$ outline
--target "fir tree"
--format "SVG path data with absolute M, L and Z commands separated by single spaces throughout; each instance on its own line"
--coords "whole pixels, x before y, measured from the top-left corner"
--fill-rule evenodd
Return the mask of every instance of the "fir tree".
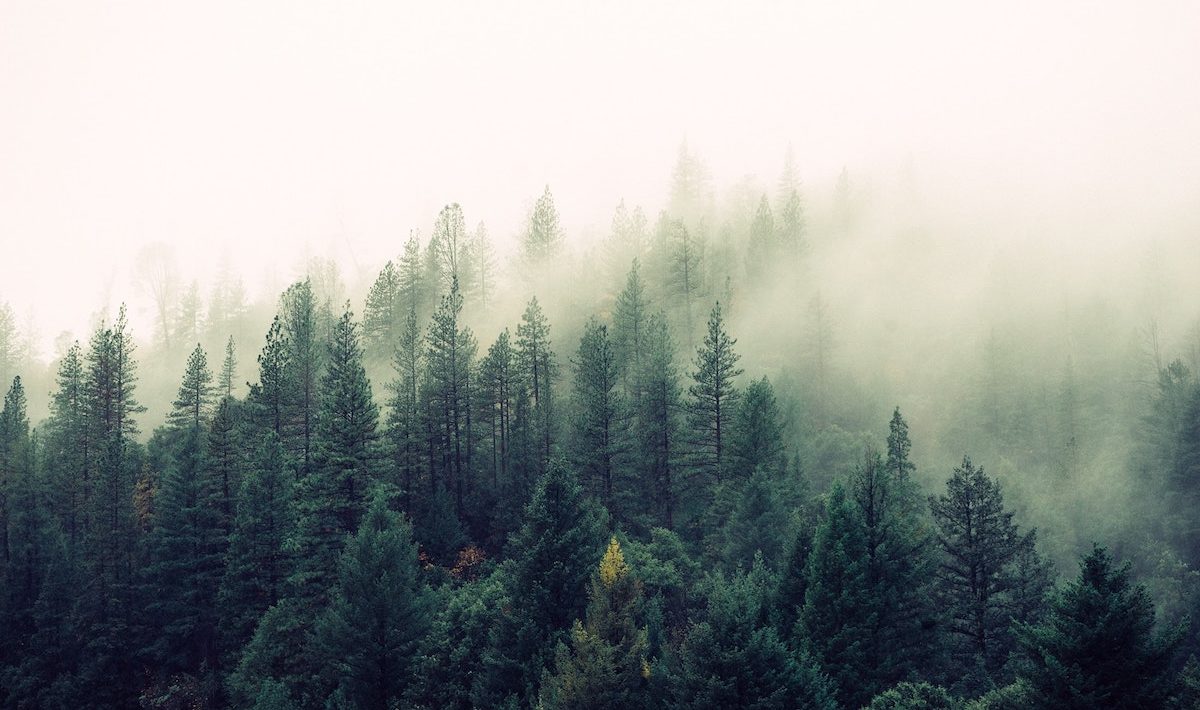
M 521 258 L 527 264 L 534 267 L 540 267 L 549 263 L 561 250 L 564 239 L 557 211 L 549 188 L 547 185 L 544 192 L 537 200 L 530 215 L 526 229 L 521 241 Z
M 641 391 L 639 378 L 648 349 L 648 342 L 650 337 L 648 305 L 644 284 L 641 278 L 639 261 L 635 258 L 627 277 L 625 287 L 617 297 L 613 318 L 613 347 L 625 397 L 636 405 L 640 401 Z
M 861 707 L 881 689 L 872 675 L 868 648 L 869 636 L 878 623 L 878 607 L 869 578 L 868 545 L 863 523 L 845 489 L 840 483 L 835 483 L 827 501 L 824 520 L 817 528 L 808 561 L 805 603 L 800 619 L 801 629 L 799 636 L 837 686 L 839 701 L 850 707 Z
M 528 705 L 536 698 L 536 688 L 558 642 L 564 639 L 573 621 L 583 614 L 588 580 L 603 539 L 600 522 L 585 502 L 582 490 L 573 473 L 556 460 L 549 467 L 535 489 L 520 529 L 508 541 L 513 563 L 506 582 L 504 611 L 490 633 L 488 648 L 484 656 L 485 668 L 474 695 L 476 705 L 493 706 L 510 698 Z
M 231 654 L 239 652 L 252 635 L 256 625 L 265 611 L 281 599 L 291 563 L 285 549 L 286 538 L 292 533 L 292 475 L 287 469 L 284 452 L 277 436 L 268 430 L 252 448 L 248 468 L 239 488 L 233 529 L 230 535 L 225 567 L 218 598 L 221 615 L 221 634 L 223 647 Z
M 518 357 L 525 385 L 532 401 L 531 414 L 534 424 L 536 445 L 539 453 L 536 471 L 541 473 L 552 455 L 554 420 L 551 394 L 555 375 L 557 370 L 549 335 L 549 325 L 535 296 L 528 303 L 516 332 Z
M 392 262 L 388 260 L 368 292 L 362 325 L 364 348 L 369 355 L 379 357 L 388 355 L 394 346 L 394 333 L 399 324 L 399 278 Z
M 949 616 L 948 629 L 956 640 L 950 642 L 962 671 L 980 666 L 986 674 L 996 674 L 1014 646 L 1010 628 L 1014 600 L 1013 591 L 1018 579 L 1013 564 L 1025 541 L 1012 521 L 1013 514 L 1005 510 L 999 484 L 990 478 L 966 457 L 947 482 L 947 494 L 929 500 L 937 531 L 937 541 L 943 552 L 939 573 L 941 606 Z M 967 683 L 981 683 L 984 679 L 972 678 Z
M 674 529 L 681 497 L 678 470 L 683 448 L 679 435 L 682 398 L 678 369 L 675 363 L 675 345 L 665 318 L 660 314 L 651 318 L 647 326 L 647 353 L 638 377 L 642 394 L 634 415 L 635 460 L 641 463 L 641 479 L 648 489 L 644 493 L 648 502 L 653 502 L 658 524 L 668 529 Z
M 339 564 L 338 580 L 330 608 L 321 616 L 316 629 L 316 642 L 337 682 L 331 702 L 336 707 L 388 710 L 395 706 L 415 680 L 413 662 L 428 625 L 428 594 L 419 578 L 420 570 L 409 524 L 398 515 L 388 510 L 384 498 L 376 497 L 366 514 L 357 533 L 347 544 Z
M 1183 627 L 1156 633 L 1154 607 L 1144 587 L 1131 584 L 1129 564 L 1115 569 L 1106 549 L 1097 547 L 1081 561 L 1079 576 L 1054 596 L 1045 620 L 1037 625 L 1022 625 L 1018 631 L 1020 645 L 1028 664 L 1020 674 L 1028 690 L 1027 707 L 1076 709 L 1091 708 L 1163 708 L 1171 690 L 1170 672 L 1171 660 L 1182 637 Z
M 220 398 L 228 399 L 233 397 L 237 367 L 237 358 L 234 338 L 231 334 L 226 343 L 225 354 L 220 373 L 218 377 L 217 394 Z
M 585 325 L 577 356 L 573 363 L 575 371 L 574 394 L 575 417 L 573 458 L 591 493 L 599 499 L 612 514 L 620 520 L 615 494 L 621 484 L 617 482 L 621 471 L 621 460 L 626 451 L 625 407 L 617 389 L 617 365 L 607 327 L 593 318 Z
M 799 707 L 829 710 L 835 708 L 833 687 L 805 654 L 796 655 L 780 640 L 774 628 L 764 624 L 764 600 L 769 587 L 769 577 L 761 567 L 757 566 L 748 573 L 737 573 L 731 578 L 711 575 L 706 584 L 706 610 L 688 631 L 679 652 L 678 666 L 672 670 L 669 684 L 671 698 L 670 707 L 702 709 L 711 708 L 790 708 Z
M 427 408 L 431 430 L 430 453 L 431 486 L 436 481 L 445 487 L 454 497 L 456 512 L 461 517 L 465 512 L 465 502 L 471 486 L 472 461 L 471 418 L 471 371 L 476 345 L 473 335 L 461 322 L 463 299 L 455 279 L 435 313 L 426 340 L 426 356 Z
M 641 585 L 631 574 L 617 539 L 613 537 L 591 584 L 585 623 L 576 622 L 571 632 L 570 647 L 559 646 L 554 673 L 547 676 L 542 683 L 540 706 L 548 708 L 635 708 L 648 706 L 648 677 L 652 671 L 647 658 L 647 631 L 637 626 L 634 615 L 641 601 Z
M 780 413 L 771 384 L 765 376 L 747 386 L 740 399 L 730 434 L 730 460 L 739 477 L 747 477 L 760 468 L 776 474 L 783 471 L 785 454 Z
M 739 393 L 732 381 L 744 371 L 736 367 L 740 356 L 732 350 L 737 341 L 725 331 L 721 307 L 718 301 L 711 314 L 704 343 L 697 351 L 694 371 L 692 375 L 693 384 L 689 387 L 695 455 L 694 463 L 699 472 L 715 483 L 721 483 L 728 464 L 729 454 L 727 450 L 730 422 L 736 409 Z

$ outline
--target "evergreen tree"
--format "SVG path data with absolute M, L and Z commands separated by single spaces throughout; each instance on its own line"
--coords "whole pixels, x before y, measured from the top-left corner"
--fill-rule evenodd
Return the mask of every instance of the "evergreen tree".
M 758 553 L 769 569 L 777 569 L 784 564 L 785 544 L 793 522 L 793 512 L 784 501 L 778 475 L 759 467 L 747 479 L 736 497 L 731 513 L 719 532 L 722 556 L 729 566 L 747 565 Z
M 173 426 L 182 430 L 194 428 L 198 430 L 207 422 L 210 415 L 213 398 L 212 373 L 208 367 L 205 352 L 198 344 L 189 357 L 185 373 L 168 419 Z
M 290 346 L 283 332 L 282 320 L 276 315 L 268 331 L 265 344 L 257 359 L 259 364 L 259 383 L 251 385 L 247 400 L 257 429 L 272 432 L 282 440 L 288 425 L 288 411 L 291 394 L 289 375 L 291 368 L 289 361 Z
M 652 317 L 647 325 L 647 353 L 638 376 L 642 396 L 636 407 L 634 419 L 635 458 L 641 465 L 641 479 L 648 490 L 644 491 L 646 501 L 654 503 L 655 517 L 659 524 L 668 529 L 674 529 L 681 496 L 678 471 L 683 447 L 679 439 L 679 413 L 682 408 L 682 396 L 677 367 L 675 363 L 675 345 L 665 318 L 660 314 Z
M 88 515 L 91 509 L 91 485 L 89 464 L 94 455 L 90 438 L 91 428 L 87 420 L 88 406 L 85 369 L 82 350 L 78 342 L 74 342 L 66 352 L 59 365 L 56 381 L 56 389 L 51 399 L 49 420 L 44 428 L 46 434 L 43 441 L 51 508 L 60 522 L 71 549 L 76 549 L 87 530 Z
M 1054 596 L 1045 620 L 1037 625 L 1024 624 L 1017 631 L 1027 664 L 1021 674 L 1028 689 L 1027 707 L 1075 709 L 1092 708 L 1164 708 L 1172 686 L 1169 675 L 1172 658 L 1182 636 L 1182 628 L 1156 634 L 1154 607 L 1144 587 L 1130 583 L 1129 564 L 1115 569 L 1106 549 L 1097 547 L 1081 561 L 1079 576 Z
M 893 468 L 888 468 L 877 454 L 868 452 L 851 479 L 851 494 L 864 530 L 866 549 L 866 580 L 871 596 L 873 626 L 864 640 L 865 661 L 869 670 L 867 676 L 875 691 L 920 674 L 923 670 L 934 667 L 938 626 L 931 582 L 935 576 L 937 560 L 933 553 L 933 536 L 921 515 L 919 492 L 911 478 L 895 478 L 895 470 L 905 471 L 906 459 L 896 460 Z
M 747 386 L 740 399 L 730 435 L 730 459 L 738 477 L 747 477 L 760 468 L 772 473 L 779 473 L 783 471 L 785 457 L 781 419 L 779 410 L 771 384 L 765 376 Z
M 285 405 L 281 433 L 284 443 L 299 462 L 300 472 L 309 471 L 315 451 L 314 446 L 320 407 L 320 377 L 324 365 L 323 358 L 324 343 L 318 321 L 317 300 L 311 280 L 307 279 L 289 287 L 280 298 L 280 323 L 286 355 L 282 360 L 283 369 L 282 390 Z
M 140 468 L 141 450 L 135 440 L 138 430 L 134 417 L 143 410 L 134 397 L 137 377 L 133 354 L 134 348 L 123 306 L 112 325 L 100 325 L 92 336 L 86 362 L 86 394 L 91 460 L 88 471 L 90 494 L 87 532 L 83 547 L 85 589 L 80 591 L 80 627 L 87 640 L 79 671 L 80 690 L 97 705 L 126 706 L 132 704 L 139 681 L 132 631 L 137 623 L 134 590 L 136 535 L 133 501 L 134 480 Z
M 392 261 L 388 261 L 382 269 L 368 292 L 362 326 L 362 334 L 365 350 L 370 356 L 385 357 L 390 353 L 395 341 L 394 333 L 399 325 L 399 304 L 400 296 L 398 275 Z
M 534 424 L 535 440 L 538 453 L 536 472 L 542 472 L 553 453 L 553 431 L 554 427 L 552 393 L 553 382 L 557 369 L 549 335 L 549 325 L 535 296 L 528 303 L 516 332 L 518 356 L 524 382 L 532 402 L 530 413 Z
M 747 270 L 752 278 L 765 276 L 775 266 L 779 253 L 777 241 L 778 236 L 775 222 L 767 196 L 763 194 L 760 200 L 753 221 L 751 222 L 747 258 Z
M 571 632 L 570 647 L 560 646 L 557 653 L 555 671 L 543 680 L 539 706 L 547 708 L 608 708 L 615 709 L 646 707 L 649 703 L 647 681 L 651 671 L 647 656 L 647 631 L 636 624 L 635 613 L 641 601 L 641 585 L 631 574 L 617 539 L 613 537 L 591 584 L 585 623 L 576 622 Z
M 869 551 L 863 522 L 841 483 L 835 483 L 827 500 L 824 520 L 817 528 L 808 561 L 805 603 L 800 618 L 801 630 L 799 636 L 837 686 L 839 701 L 850 707 L 860 707 L 882 689 L 873 675 L 869 653 L 870 632 L 878 625 L 878 604 L 869 579 Z
M 335 707 L 387 710 L 395 706 L 415 680 L 413 662 L 428 625 L 428 595 L 421 581 L 416 549 L 409 524 L 387 508 L 384 497 L 376 497 L 366 514 L 357 533 L 347 544 L 339 564 L 338 580 L 330 608 L 321 616 L 316 629 L 316 643 L 326 659 L 326 668 L 338 681 L 330 703 Z
M 397 268 L 397 295 L 402 313 L 414 312 L 425 315 L 429 299 L 429 284 L 425 283 L 419 236 L 414 230 L 405 242 L 404 249 Z
M 693 316 L 694 312 L 694 304 L 703 290 L 703 278 L 704 244 L 700 234 L 694 234 L 680 221 L 673 221 L 669 227 L 668 243 L 669 253 L 665 284 L 671 300 L 682 314 L 684 330 L 690 345 L 695 331 Z
M 701 709 L 714 708 L 790 708 L 799 707 L 829 710 L 836 707 L 833 687 L 805 654 L 796 655 L 780 640 L 774 628 L 764 624 L 764 602 L 770 583 L 765 570 L 757 566 L 748 573 L 736 573 L 730 578 L 710 576 L 706 585 L 706 608 L 700 619 L 690 627 L 680 649 L 678 663 L 669 680 L 671 707 Z
M 736 409 L 739 393 L 732 381 L 744 371 L 735 366 L 741 357 L 732 350 L 737 341 L 725 331 L 720 303 L 718 302 L 711 313 L 704 343 L 697 351 L 694 370 L 692 374 L 693 384 L 689 387 L 694 445 L 694 465 L 701 474 L 717 484 L 721 483 L 728 464 L 729 454 L 727 450 L 729 423 Z
M 281 599 L 292 562 L 285 551 L 285 541 L 292 531 L 292 475 L 287 469 L 284 452 L 277 436 L 268 430 L 252 448 L 248 468 L 239 488 L 233 529 L 230 535 L 225 567 L 218 598 L 219 607 L 222 611 L 220 627 L 223 646 L 230 654 L 237 653 L 250 638 L 264 612 Z
M 473 266 L 470 262 L 470 245 L 466 231 L 465 220 L 461 206 L 456 203 L 443 207 L 436 220 L 429 247 L 436 264 L 436 271 L 442 281 L 437 285 L 441 292 L 449 292 L 457 283 L 457 288 L 462 289 L 464 283 L 471 287 L 474 283 L 472 277 Z
M 217 393 L 218 397 L 227 399 L 232 398 L 235 385 L 237 363 L 235 342 L 231 334 L 226 342 L 225 355 L 218 378 Z
M 937 531 L 937 539 L 943 553 L 939 573 L 941 606 L 949 616 L 948 629 L 954 638 L 949 641 L 962 673 L 980 666 L 986 674 L 996 674 L 1014 647 L 1010 626 L 1015 598 L 1013 593 L 1019 579 L 1013 563 L 1024 546 L 1032 543 L 1032 538 L 1019 535 L 1012 513 L 1005 511 L 1000 486 L 966 457 L 947 482 L 947 494 L 929 500 Z M 973 678 L 966 683 L 980 683 L 983 679 Z M 1039 590 L 1026 589 L 1026 593 L 1039 594 Z
M 622 520 L 615 496 L 619 491 L 622 459 L 627 446 L 625 406 L 617 389 L 617 365 L 607 327 L 593 318 L 585 325 L 577 356 L 573 363 L 575 371 L 574 394 L 575 416 L 573 458 L 591 493 L 598 498 L 613 515 Z
M 390 385 L 392 396 L 390 403 L 387 422 L 387 436 L 397 477 L 396 484 L 400 491 L 403 510 L 412 515 L 415 489 L 423 473 L 422 440 L 422 419 L 420 399 L 421 341 L 415 306 L 410 306 L 393 359 L 393 368 L 397 376 Z
M 573 473 L 560 462 L 554 461 L 540 480 L 526 509 L 522 526 L 509 540 L 512 560 L 505 587 L 506 602 L 502 607 L 504 611 L 490 632 L 488 648 L 484 656 L 484 672 L 473 696 L 477 706 L 494 706 L 509 698 L 528 706 L 536 699 L 537 686 L 558 642 L 564 639 L 573 621 L 583 614 L 588 580 L 602 541 L 602 527 L 593 510 L 586 505 L 582 490 Z
M 641 278 L 639 261 L 635 258 L 627 277 L 625 287 L 617 297 L 613 317 L 613 347 L 625 397 L 636 405 L 640 400 L 641 392 L 639 377 L 649 348 L 648 343 L 650 338 L 648 305 L 644 284 Z
M 430 456 L 431 485 L 437 483 L 445 487 L 454 497 L 456 513 L 461 517 L 465 514 L 466 498 L 471 491 L 472 457 L 471 416 L 471 370 L 476 348 L 475 340 L 469 329 L 460 323 L 463 301 L 456 279 L 435 313 L 426 340 L 427 409 L 431 427 Z
M 377 411 L 363 367 L 356 327 L 347 309 L 336 326 L 327 357 L 328 365 L 321 384 L 321 407 L 315 445 L 316 459 L 312 468 L 298 483 L 295 494 L 297 521 L 296 533 L 290 541 L 296 555 L 297 565 L 291 576 L 292 594 L 311 613 L 324 606 L 336 572 L 339 554 L 345 537 L 357 529 L 368 491 L 373 481 L 376 435 Z
M 565 239 L 559 223 L 559 216 L 549 188 L 547 185 L 544 192 L 537 200 L 530 215 L 527 226 L 521 241 L 521 257 L 524 263 L 533 267 L 541 267 L 547 264 L 560 253 Z

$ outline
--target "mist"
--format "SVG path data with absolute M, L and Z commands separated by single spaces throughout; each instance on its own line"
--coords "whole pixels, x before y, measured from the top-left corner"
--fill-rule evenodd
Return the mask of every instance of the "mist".
M 1010 550 L 1021 584 L 1042 590 L 1003 629 L 1004 659 L 938 638 L 939 653 L 851 688 L 816 625 L 821 603 L 761 593 L 761 616 L 799 664 L 815 663 L 833 706 L 858 707 L 920 679 L 977 708 L 1013 695 L 1030 708 L 1052 694 L 1015 629 L 1047 622 L 1082 559 L 1103 545 L 1153 600 L 1155 643 L 1174 644 L 1156 688 L 1177 699 L 1200 644 L 1194 626 L 1170 641 L 1176 623 L 1200 610 L 1197 424 L 1200 420 L 1200 83 L 1200 11 L 1190 3 L 1014 3 L 984 8 L 955 3 L 401 3 L 210 3 L 192 8 L 137 1 L 108 5 L 15 1 L 0 9 L 0 382 L 24 382 L 32 467 L 52 502 L 68 487 L 63 399 L 69 362 L 128 334 L 137 396 L 114 435 L 131 452 L 113 497 L 129 501 L 128 560 L 137 583 L 170 587 L 157 570 L 176 479 L 188 468 L 184 391 L 205 367 L 226 373 L 222 398 L 196 396 L 194 430 L 207 436 L 225 405 L 243 451 L 226 486 L 222 575 L 232 574 L 238 482 L 266 471 L 271 346 L 318 350 L 304 375 L 279 375 L 305 392 L 303 408 L 275 416 L 280 469 L 294 473 L 299 497 L 324 476 L 371 475 L 337 525 L 348 541 L 377 497 L 379 521 L 395 514 L 423 564 L 411 587 L 448 603 L 437 622 L 505 631 L 499 599 L 513 600 L 537 497 L 555 483 L 556 460 L 579 479 L 581 507 L 629 558 L 642 601 L 629 621 L 650 639 L 644 649 L 649 705 L 697 699 L 685 658 L 698 623 L 714 624 L 722 596 L 820 577 L 814 563 L 787 566 L 833 531 L 841 494 L 861 497 L 878 452 L 893 466 L 896 418 L 911 441 L 894 483 L 912 520 L 895 526 L 953 556 L 936 506 L 953 476 L 983 468 L 1029 546 Z M 126 685 L 149 698 L 182 673 L 208 707 L 247 706 L 269 688 L 252 663 L 268 611 L 250 603 L 245 622 L 198 657 L 158 655 L 172 631 L 142 620 L 144 674 Z M 410 680 L 386 697 L 422 708 L 569 703 L 567 656 L 583 663 L 566 625 L 547 624 L 539 653 L 515 660 L 525 684 L 489 677 L 448 700 L 453 681 Z M 722 460 L 720 405 L 714 462 L 698 418 L 714 326 L 734 340 L 737 447 L 765 436 L 771 459 Z M 319 433 L 334 399 L 336 342 L 353 329 L 372 430 L 354 467 Z M 651 331 L 662 325 L 663 430 L 677 447 L 649 471 L 641 352 L 627 343 L 634 269 Z M 509 336 L 534 378 L 514 375 L 515 399 L 481 400 Z M 471 388 L 437 400 L 439 383 L 439 319 L 452 319 L 453 365 Z M 271 676 L 297 706 L 317 706 L 343 685 Z M 356 548 L 339 538 L 320 595 L 279 592 L 271 601 L 333 606 L 337 556 Z M 598 410 L 621 435 L 588 448 Z M 589 622 L 585 587 L 561 621 Z M 56 534 L 75 533 L 57 502 L 46 504 Z M 451 646 L 423 630 L 426 662 Z M 531 341 L 537 311 L 548 327 L 549 349 Z M 599 545 L 580 579 L 614 558 Z M 312 508 L 287 503 L 299 534 Z M 323 629 L 324 617 L 297 615 L 298 628 Z M 956 620 L 929 617 L 927 627 L 954 631 Z M 612 382 L 589 391 L 593 365 Z M 459 658 L 464 675 L 492 666 Z

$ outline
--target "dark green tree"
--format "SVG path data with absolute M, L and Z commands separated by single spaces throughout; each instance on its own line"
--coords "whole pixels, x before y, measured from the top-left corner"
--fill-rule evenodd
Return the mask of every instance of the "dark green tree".
M 617 539 L 613 537 L 591 584 L 585 622 L 576 621 L 571 633 L 570 646 L 560 645 L 556 657 L 555 670 L 543 680 L 539 706 L 547 708 L 574 708 L 617 709 L 647 707 L 649 703 L 648 681 L 651 671 L 647 656 L 648 646 L 646 629 L 638 626 L 635 616 L 641 600 L 641 584 L 631 574 Z
M 785 456 L 781 418 L 773 388 L 765 376 L 747 386 L 740 399 L 730 436 L 730 462 L 735 476 L 744 479 L 760 468 L 775 474 L 783 472 Z
M 540 474 L 552 456 L 554 439 L 553 434 L 554 427 L 552 393 L 554 379 L 557 373 L 555 358 L 551 348 L 549 324 L 535 296 L 528 303 L 516 332 L 518 358 L 523 380 L 531 401 L 530 414 L 537 453 L 534 471 Z
M 527 706 L 536 700 L 538 683 L 551 661 L 556 644 L 565 638 L 572 622 L 583 615 L 588 581 L 603 543 L 602 525 L 596 512 L 585 503 L 583 492 L 574 473 L 559 461 L 554 461 L 536 486 L 521 527 L 510 539 L 511 566 L 507 575 L 503 612 L 490 632 L 488 648 L 484 655 L 484 670 L 474 696 L 477 706 L 494 706 L 509 698 Z
M 362 331 L 365 352 L 371 357 L 384 358 L 389 357 L 395 345 L 395 335 L 401 325 L 400 316 L 400 280 L 392 261 L 388 261 L 378 275 L 368 292 L 363 316 Z
M 730 423 L 736 410 L 739 393 L 733 382 L 743 371 L 736 366 L 740 356 L 734 352 L 733 347 L 737 341 L 729 336 L 725 329 L 719 301 L 711 313 L 703 345 L 697 351 L 692 379 L 693 383 L 689 388 L 693 435 L 694 465 L 703 476 L 715 483 L 721 483 L 729 463 L 728 443 Z
M 1018 572 L 1014 564 L 1023 547 L 1033 544 L 1033 538 L 1021 535 L 1012 520 L 1013 514 L 1005 510 L 1000 485 L 966 457 L 947 482 L 947 494 L 929 500 L 936 529 L 936 536 L 942 555 L 939 571 L 939 603 L 948 616 L 948 630 L 953 638 L 947 640 L 961 674 L 979 668 L 989 676 L 997 673 L 1015 646 L 1011 631 L 1011 620 L 1021 601 L 1013 595 L 1016 589 L 1023 588 L 1026 595 L 1041 596 L 1046 591 L 1018 584 Z M 986 679 L 968 678 L 965 683 L 984 683 Z
M 628 449 L 626 406 L 618 389 L 618 367 L 607 327 L 593 318 L 586 323 L 577 354 L 572 363 L 574 367 L 574 417 L 572 458 L 590 493 L 603 503 L 616 520 L 623 520 L 624 499 L 619 504 L 616 496 L 630 493 L 622 489 L 623 459 Z
M 357 533 L 347 544 L 339 564 L 338 580 L 330 608 L 319 619 L 316 629 L 316 644 L 326 660 L 326 671 L 331 672 L 337 683 L 330 703 L 335 707 L 387 710 L 395 706 L 415 680 L 413 662 L 429 623 L 429 596 L 422 581 L 411 526 L 397 514 L 388 509 L 384 497 L 376 497 L 364 517 Z
M 1183 628 L 1155 632 L 1155 610 L 1145 587 L 1131 583 L 1129 564 L 1115 569 L 1106 548 L 1096 546 L 1081 562 L 1079 576 L 1054 596 L 1042 623 L 1020 625 L 1017 634 L 1027 664 L 1020 673 L 1028 689 L 1028 707 L 1075 709 L 1094 708 L 1163 708 L 1171 690 L 1171 660 L 1182 637 Z
M 817 528 L 808 561 L 805 603 L 800 618 L 801 629 L 797 635 L 837 686 L 839 701 L 850 707 L 861 707 L 881 689 L 873 675 L 869 650 L 870 634 L 878 624 L 878 603 L 870 583 L 868 547 L 865 527 L 853 500 L 840 483 L 835 483 L 829 494 L 824 519 Z
M 730 579 L 719 575 L 710 576 L 705 585 L 706 609 L 689 629 L 680 649 L 676 667 L 670 670 L 670 706 L 678 708 L 792 708 L 799 707 L 830 710 L 835 707 L 833 686 L 806 654 L 795 654 L 779 637 L 774 628 L 764 623 L 764 604 L 770 588 L 769 575 L 758 565 L 747 573 L 736 572 Z
M 220 625 L 222 644 L 227 653 L 236 656 L 250 638 L 262 614 L 281 599 L 292 564 L 285 550 L 285 543 L 293 528 L 292 505 L 293 477 L 286 464 L 283 448 L 274 432 L 266 431 L 251 449 L 247 470 L 239 488 L 233 529 L 230 535 L 225 568 L 217 601 L 222 611 Z

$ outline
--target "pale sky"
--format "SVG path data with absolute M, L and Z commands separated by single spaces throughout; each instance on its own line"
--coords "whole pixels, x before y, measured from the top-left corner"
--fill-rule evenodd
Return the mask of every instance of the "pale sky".
M 129 300 L 140 337 L 150 336 L 144 302 L 127 269 L 141 245 L 159 240 L 175 246 L 186 275 L 205 278 L 226 253 L 253 288 L 269 270 L 287 278 L 305 252 L 336 255 L 348 269 L 373 267 L 397 253 L 411 227 L 427 232 L 442 204 L 459 201 L 471 225 L 483 219 L 497 239 L 509 239 L 546 183 L 553 190 L 569 236 L 604 229 L 619 198 L 658 211 L 679 142 L 684 139 L 708 162 L 719 188 L 752 173 L 772 184 L 790 143 L 807 185 L 829 183 L 844 164 L 859 174 L 890 170 L 910 159 L 935 183 L 1004 201 L 1029 198 L 1069 210 L 1110 210 L 1116 219 L 1200 203 L 1200 4 L 1193 2 L 428 2 L 227 2 L 0 0 L 0 295 L 22 315 L 32 312 L 45 344 L 63 329 L 81 331 L 110 286 L 113 303 Z

